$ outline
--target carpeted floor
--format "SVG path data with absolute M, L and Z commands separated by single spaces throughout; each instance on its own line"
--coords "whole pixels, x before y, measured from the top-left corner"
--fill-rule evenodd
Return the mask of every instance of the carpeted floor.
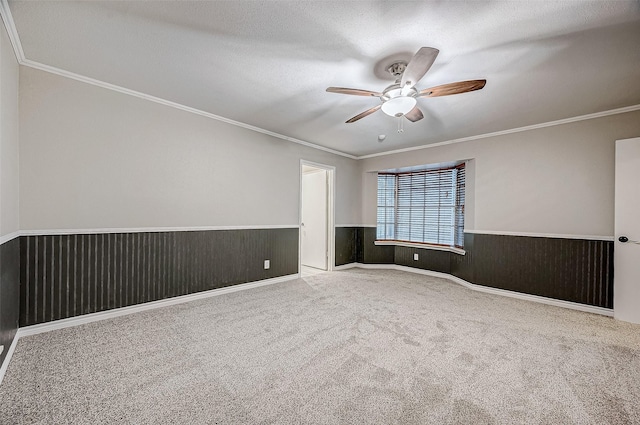
M 353 269 L 348 271 L 319 274 L 301 279 L 28 337 L 20 340 L 0 390 L 0 424 L 95 424 L 118 423 L 143 424 L 607 424 L 640 424 L 640 327 L 604 317 L 475 292 L 445 280 L 395 271 Z

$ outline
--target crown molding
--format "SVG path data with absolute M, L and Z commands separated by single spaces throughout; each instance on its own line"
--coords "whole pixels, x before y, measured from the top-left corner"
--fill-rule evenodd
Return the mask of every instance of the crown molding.
M 21 64 L 25 61 L 26 57 L 25 57 L 21 42 L 16 28 L 7 0 L 0 0 L 0 15 L 5 26 L 17 60 Z
M 68 78 L 85 83 L 149 101 L 173 108 L 219 121 L 256 132 L 312 148 L 352 159 L 357 159 L 357 157 L 346 153 L 278 133 L 245 123 L 227 118 L 178 103 L 109 83 L 78 74 L 58 68 L 27 59 L 25 59 L 19 64 L 29 67 Z
M 31 60 L 26 58 L 19 37 L 7 0 L 0 0 L 0 14 L 7 30 L 18 64 L 82 82 L 124 94 L 136 97 L 177 109 L 226 123 L 232 125 L 308 147 L 356 160 L 356 156 L 299 139 L 278 133 L 245 123 L 227 118 L 171 101 L 92 78 L 55 67 Z
M 589 114 L 558 120 L 521 127 L 483 134 L 461 138 L 429 144 L 418 146 L 377 153 L 355 157 L 359 160 L 390 155 L 407 152 L 466 142 L 486 138 L 499 136 L 533 130 L 587 120 L 640 110 L 640 104 Z
M 358 160 L 397 154 L 482 139 L 549 127 L 630 112 L 640 110 L 640 104 L 563 119 L 488 133 L 406 148 L 365 155 L 357 156 L 271 131 L 255 126 L 227 118 L 171 101 L 92 78 L 27 59 L 24 53 L 16 27 L 7 0 L 0 0 L 0 14 L 7 30 L 18 64 L 40 70 L 132 96 L 195 114 L 284 140 L 351 159 Z

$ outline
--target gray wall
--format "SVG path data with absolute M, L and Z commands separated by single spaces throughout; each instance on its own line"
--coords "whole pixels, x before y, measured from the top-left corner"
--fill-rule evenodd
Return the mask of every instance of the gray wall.
M 467 179 L 467 210 L 465 216 L 465 256 L 415 248 L 396 247 L 392 263 L 449 273 L 476 284 L 608 308 L 613 308 L 613 263 L 615 140 L 640 135 L 640 111 L 621 114 L 471 141 L 369 158 L 362 161 L 363 179 L 363 224 L 376 225 L 376 171 L 416 165 L 468 160 Z M 379 253 L 381 248 L 363 239 L 361 245 L 364 260 L 368 251 Z M 412 254 L 420 251 L 420 262 L 412 261 Z M 363 228 L 364 232 L 373 234 L 374 228 Z
M 20 68 L 20 229 L 34 235 L 21 237 L 21 322 L 23 326 L 237 284 L 298 273 L 298 233 L 301 159 L 335 167 L 335 223 L 342 224 L 356 223 L 361 217 L 359 198 L 361 191 L 360 166 L 355 160 L 308 147 L 184 111 L 29 68 Z M 230 227 L 242 229 L 228 230 L 185 231 L 193 228 Z M 269 271 L 262 267 L 265 259 L 272 261 Z M 175 231 L 154 233 L 159 227 Z M 69 235 L 54 236 L 60 229 Z
M 9 152 L 2 160 L 2 196 L 0 200 L 0 230 L 7 232 L 19 229 L 34 233 L 33 246 L 23 237 L 22 276 L 35 276 L 35 287 L 56 297 L 55 286 L 66 264 L 63 239 L 37 237 L 55 230 L 67 230 L 77 240 L 85 240 L 73 231 L 90 230 L 99 234 L 89 250 L 73 252 L 83 274 L 82 261 L 101 258 L 97 253 L 110 233 L 129 229 L 209 227 L 296 227 L 299 221 L 300 159 L 336 166 L 336 225 L 375 224 L 376 170 L 468 159 L 466 229 L 472 231 L 535 233 L 547 235 L 590 235 L 607 239 L 613 234 L 614 140 L 640 135 L 640 111 L 523 132 L 356 161 L 190 113 L 23 66 L 19 80 L 19 153 L 15 141 L 17 127 L 2 125 L 3 149 Z M 363 262 L 394 262 L 391 248 L 359 252 L 352 247 L 373 245 L 373 235 L 358 226 L 335 233 L 348 246 L 335 248 L 340 254 L 339 263 L 361 256 Z M 237 253 L 228 254 L 239 260 L 222 263 L 237 272 L 228 281 L 240 283 L 252 276 L 272 276 L 261 269 L 262 260 L 274 254 L 257 248 L 251 266 L 242 261 L 244 248 L 239 244 Z M 60 268 L 49 267 L 45 276 L 40 254 L 55 253 L 59 247 Z M 2 79 L 3 97 L 11 95 L 15 102 L 17 75 Z M 288 264 L 298 251 L 288 247 L 278 276 L 296 272 Z M 238 239 L 255 246 L 268 246 L 244 231 Z M 13 123 L 16 110 L 3 108 L 2 117 Z M 210 285 L 195 285 L 194 292 L 219 285 L 212 276 Z M 141 257 L 157 254 L 141 243 Z M 212 256 L 229 247 L 211 244 Z M 490 263 L 478 262 L 473 266 L 483 271 Z M 185 250 L 197 249 L 197 244 L 186 241 Z M 113 306 L 108 302 L 103 306 L 96 304 L 94 311 Z M 603 268 L 609 270 L 608 256 L 603 256 Z M 26 293 L 22 293 L 24 306 L 31 301 Z M 140 285 L 134 275 L 128 285 Z M 492 257 L 503 258 L 497 247 Z M 147 231 L 142 240 L 155 238 Z M 94 286 L 101 284 L 95 271 Z M 13 58 L 13 75 L 18 69 Z M 206 235 L 213 241 L 220 235 Z M 536 294 L 536 287 L 524 290 Z M 537 253 L 524 252 L 523 258 Z M 15 140 L 4 147 L 4 140 Z M 84 295 L 85 286 L 77 289 Z
M 376 174 L 366 172 L 399 167 L 453 161 L 463 159 L 473 159 L 474 170 L 467 170 L 467 180 L 474 186 L 466 191 L 473 196 L 467 200 L 473 208 L 473 218 L 465 223 L 466 230 L 574 235 L 613 236 L 614 210 L 614 140 L 640 136 L 640 111 L 633 112 L 466 142 L 371 158 L 363 160 L 363 223 L 373 225 L 376 221 Z
M 18 65 L 4 25 L 0 29 L 0 236 L 4 236 L 19 230 L 19 160 L 18 137 Z
M 19 298 L 19 239 L 15 238 L 11 239 L 11 235 L 19 230 L 19 198 L 18 123 L 18 66 L 14 53 L 4 26 L 0 26 L 0 242 L 0 299 L 0 345 L 5 346 L 0 358 L 0 365 L 3 363 L 17 330 Z
M 361 216 L 360 204 L 351 202 L 361 193 L 359 166 L 354 160 L 276 138 L 215 120 L 22 66 L 20 74 L 20 194 L 22 230 L 223 226 L 298 225 L 300 159 L 336 166 L 336 224 L 357 223 Z

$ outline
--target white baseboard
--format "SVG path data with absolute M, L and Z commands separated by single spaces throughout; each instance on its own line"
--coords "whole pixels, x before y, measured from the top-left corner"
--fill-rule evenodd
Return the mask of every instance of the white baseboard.
M 334 267 L 334 270 L 345 270 L 354 268 L 373 269 L 396 269 L 397 266 L 394 264 L 375 264 L 353 263 L 337 266 Z
M 10 346 L 7 352 L 5 359 L 0 368 L 0 385 L 1 385 L 5 374 L 7 370 L 12 356 L 15 350 L 19 336 L 19 330 L 14 337 L 13 341 Z
M 301 275 L 298 273 L 279 277 L 225 287 L 151 302 L 94 313 L 79 316 L 30 326 L 22 327 L 18 329 L 0 370 L 0 385 L 8 367 L 19 338 L 51 331 L 108 319 L 159 308 L 207 298 L 278 283 L 298 279 Z
M 22 337 L 108 319 L 168 306 L 221 295 L 297 279 L 301 274 L 292 274 L 285 276 L 226 287 L 132 306 L 119 308 L 46 323 L 19 328 L 10 347 L 0 370 L 0 385 L 7 369 L 18 341 Z M 397 270 L 447 279 L 472 290 L 560 307 L 613 317 L 613 310 L 609 309 L 521 293 L 474 284 L 452 275 L 448 274 L 392 264 L 373 264 L 351 263 L 345 265 L 337 266 L 333 269 L 337 271 L 355 268 Z
M 30 326 L 22 327 L 18 330 L 21 337 L 84 324 L 154 309 L 226 294 L 254 288 L 283 282 L 291 280 L 298 279 L 298 273 L 284 276 L 241 284 L 171 298 L 125 307 L 68 318 Z
M 392 264 L 373 264 L 351 263 L 344 265 L 335 267 L 334 270 L 345 270 L 353 268 L 374 269 L 383 269 L 398 270 L 402 271 L 447 279 L 453 282 L 461 285 L 469 289 L 481 292 L 545 304 L 590 313 L 613 317 L 613 309 L 604 308 L 550 298 L 511 291 L 474 284 L 450 274 L 420 269 L 404 266 Z

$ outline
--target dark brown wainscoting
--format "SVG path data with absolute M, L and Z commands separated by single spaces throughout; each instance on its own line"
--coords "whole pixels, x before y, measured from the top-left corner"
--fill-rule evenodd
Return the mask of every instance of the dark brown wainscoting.
M 335 227 L 335 265 L 338 266 L 352 263 L 377 264 L 394 264 L 394 246 L 379 246 L 375 245 L 376 233 L 376 229 L 371 227 Z
M 464 250 L 466 251 L 465 255 L 450 253 L 450 262 L 451 274 L 469 282 L 474 283 L 474 265 L 473 261 L 474 255 L 474 250 L 475 234 L 465 233 L 464 238 Z
M 495 235 L 475 234 L 472 251 L 473 283 L 492 287 L 607 308 L 613 308 L 613 241 Z
M 418 249 L 412 247 L 396 246 L 395 249 L 395 264 L 427 270 L 435 271 L 445 273 L 450 273 L 451 268 L 450 267 L 451 256 L 449 251 L 445 251 Z M 418 260 L 414 260 L 414 254 L 418 253 Z
M 20 297 L 20 242 L 19 238 L 15 238 L 1 245 L 0 246 L 0 345 L 4 345 L 4 349 L 0 356 L 0 367 L 4 361 L 18 328 Z
M 401 246 L 378 246 L 374 244 L 376 229 L 370 227 L 348 228 L 349 237 L 336 239 L 336 253 L 343 240 L 356 243 L 355 254 L 341 258 L 342 264 L 353 262 L 368 264 L 395 264 L 427 270 L 448 273 L 475 284 L 523 293 L 607 308 L 613 308 L 613 253 L 614 245 L 613 241 L 477 234 L 465 233 L 465 256 L 449 252 Z M 419 260 L 413 260 L 413 253 L 418 253 Z M 350 245 L 346 250 L 353 252 L 354 248 Z
M 367 264 L 394 264 L 395 258 L 395 246 L 383 246 L 375 245 L 376 235 L 376 228 L 372 227 L 364 227 L 362 230 L 361 247 L 362 253 L 359 257 L 362 261 L 360 262 Z
M 24 236 L 20 238 L 20 274 L 22 283 L 20 298 L 20 327 L 122 307 L 249 282 L 298 273 L 298 228 L 262 229 L 161 232 L 87 234 L 36 236 Z M 265 259 L 270 259 L 270 270 L 264 270 L 263 263 Z
M 358 246 L 359 248 L 358 231 L 363 228 L 355 227 L 335 227 L 335 265 L 338 266 L 358 262 Z

